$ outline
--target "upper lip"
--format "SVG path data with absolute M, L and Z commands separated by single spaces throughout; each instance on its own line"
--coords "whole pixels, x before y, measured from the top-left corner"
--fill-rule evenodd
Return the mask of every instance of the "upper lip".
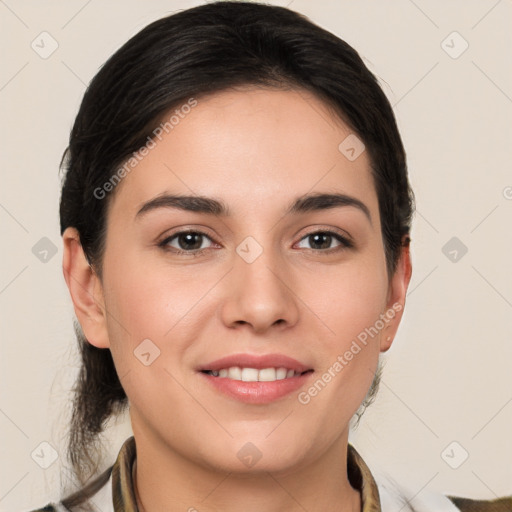
M 270 368 L 278 368 L 283 367 L 289 370 L 291 369 L 298 373 L 302 373 L 313 369 L 290 357 L 280 354 L 253 355 L 240 353 L 241 354 L 235 354 L 221 358 L 206 364 L 199 367 L 197 371 L 216 371 L 232 367 L 251 368 L 259 369 Z

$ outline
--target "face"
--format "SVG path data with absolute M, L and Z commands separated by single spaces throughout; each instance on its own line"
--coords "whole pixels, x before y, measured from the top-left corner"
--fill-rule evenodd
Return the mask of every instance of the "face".
M 202 99 L 151 147 L 117 187 L 109 206 L 102 278 L 94 287 L 104 314 L 101 328 L 82 323 L 87 338 L 96 346 L 109 347 L 128 399 L 134 432 L 195 463 L 228 471 L 248 471 L 243 456 L 262 456 L 254 469 L 284 473 L 327 456 L 337 443 L 347 443 L 348 423 L 366 394 L 373 379 L 380 352 L 388 348 L 399 324 L 408 278 L 401 263 L 393 277 L 387 274 L 378 205 L 368 154 L 364 150 L 357 158 L 338 147 L 352 132 L 315 97 L 303 91 L 248 89 L 218 93 Z

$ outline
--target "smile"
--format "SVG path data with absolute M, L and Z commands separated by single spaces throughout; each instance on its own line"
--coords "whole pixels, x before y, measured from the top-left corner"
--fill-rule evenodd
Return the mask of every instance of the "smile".
M 298 391 L 308 383 L 314 371 L 310 365 L 283 354 L 246 354 L 240 353 L 226 356 L 197 367 L 198 374 L 203 378 L 206 385 L 217 394 L 247 404 L 267 404 L 284 398 Z
M 237 366 L 227 368 L 223 368 L 218 370 L 207 370 L 203 372 L 216 377 L 246 382 L 270 382 L 292 378 L 307 372 L 298 372 L 294 370 L 283 367 L 276 368 L 272 367 L 260 369 L 247 367 L 242 368 Z

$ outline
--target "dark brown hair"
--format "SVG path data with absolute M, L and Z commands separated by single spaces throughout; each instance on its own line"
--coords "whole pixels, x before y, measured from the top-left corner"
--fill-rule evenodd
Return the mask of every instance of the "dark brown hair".
M 109 181 L 119 167 L 145 144 L 164 115 L 192 97 L 197 98 L 233 87 L 246 85 L 303 90 L 313 93 L 338 115 L 364 143 L 369 154 L 378 198 L 388 273 L 394 273 L 404 240 L 408 241 L 413 204 L 413 196 L 408 182 L 405 153 L 392 109 L 375 76 L 369 71 L 356 51 L 344 41 L 313 23 L 303 16 L 286 8 L 246 2 L 214 2 L 179 12 L 150 24 L 121 47 L 104 65 L 91 82 L 85 94 L 71 132 L 69 146 L 63 159 L 64 177 L 60 207 L 61 233 L 69 226 L 77 228 L 86 257 L 100 277 L 108 202 L 114 191 L 102 199 L 95 191 Z M 116 372 L 110 350 L 97 348 L 88 343 L 77 323 L 76 328 L 82 364 L 76 384 L 69 440 L 68 455 L 79 481 L 83 482 L 97 470 L 93 454 L 94 446 L 108 419 L 127 407 L 127 398 Z

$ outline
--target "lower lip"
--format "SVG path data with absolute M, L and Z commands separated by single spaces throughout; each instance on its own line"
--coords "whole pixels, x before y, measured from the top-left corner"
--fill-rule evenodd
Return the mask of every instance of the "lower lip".
M 302 387 L 313 372 L 309 372 L 298 376 L 283 379 L 270 382 L 247 382 L 225 378 L 215 377 L 200 371 L 200 375 L 206 379 L 215 388 L 219 391 L 239 401 L 250 404 L 264 404 L 272 402 L 284 397 L 296 391 Z

